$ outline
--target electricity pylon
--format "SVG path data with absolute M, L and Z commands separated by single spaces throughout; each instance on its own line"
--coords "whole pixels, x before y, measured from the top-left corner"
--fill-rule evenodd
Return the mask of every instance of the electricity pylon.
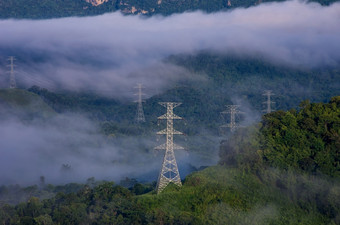
M 142 88 L 143 88 L 142 84 L 136 84 L 138 85 L 134 88 L 137 88 L 138 90 L 137 94 L 134 94 L 138 96 L 138 99 L 134 102 L 137 102 L 137 111 L 135 120 L 139 123 L 144 122 L 145 122 L 145 118 L 143 109 L 143 105 L 142 104 L 144 101 L 142 97 L 144 94 L 142 92 Z
M 155 147 L 156 150 L 165 150 L 165 154 L 163 159 L 162 168 L 159 175 L 156 189 L 157 193 L 162 192 L 167 185 L 172 182 L 178 186 L 182 186 L 180 175 L 178 170 L 177 163 L 175 158 L 174 149 L 185 149 L 178 145 L 173 142 L 173 135 L 177 134 L 178 135 L 182 135 L 183 133 L 178 131 L 173 128 L 174 119 L 183 119 L 173 113 L 173 109 L 182 103 L 166 102 L 160 102 L 159 104 L 167 108 L 167 113 L 157 118 L 160 119 L 167 120 L 167 127 L 163 130 L 156 133 L 159 135 L 166 135 L 166 142 L 159 146 Z
M 267 113 L 271 113 L 273 111 L 272 108 L 272 104 L 276 103 L 272 101 L 271 100 L 271 96 L 274 95 L 271 90 L 265 90 L 263 96 L 267 96 L 267 100 L 262 104 L 266 104 L 266 109 L 264 110 L 263 111 Z
M 8 59 L 10 62 L 10 64 L 6 66 L 10 68 L 10 71 L 8 71 L 10 75 L 10 87 L 11 89 L 16 88 L 16 83 L 14 71 L 14 66 L 15 68 L 14 62 L 15 58 L 14 56 L 10 56 Z
M 224 111 L 220 113 L 223 114 L 230 114 L 230 123 L 225 124 L 219 127 L 224 128 L 230 128 L 230 131 L 233 133 L 239 126 L 236 121 L 236 116 L 237 114 L 241 114 L 244 113 L 238 110 L 239 106 L 240 105 L 226 105 L 227 109 Z

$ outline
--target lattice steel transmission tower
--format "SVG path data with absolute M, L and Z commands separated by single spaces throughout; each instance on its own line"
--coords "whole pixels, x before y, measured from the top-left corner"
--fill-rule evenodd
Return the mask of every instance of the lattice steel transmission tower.
M 15 67 L 14 62 L 15 58 L 14 56 L 10 56 L 8 59 L 8 62 L 9 60 L 10 64 L 6 66 L 10 68 L 10 70 L 8 71 L 10 75 L 10 87 L 11 89 L 16 88 L 16 82 L 14 68 Z
M 239 127 L 240 127 L 237 123 L 236 119 L 236 115 L 238 114 L 242 114 L 244 113 L 240 111 L 237 109 L 241 106 L 237 105 L 226 105 L 227 109 L 224 111 L 220 113 L 223 114 L 230 114 L 230 123 L 225 124 L 219 127 L 224 128 L 230 128 L 230 130 L 232 133 Z
M 142 84 L 136 84 L 138 85 L 134 88 L 138 89 L 138 91 L 135 95 L 139 96 L 138 97 L 138 99 L 134 102 L 137 102 L 137 108 L 136 119 L 135 117 L 136 122 L 141 123 L 141 122 L 145 122 L 145 118 L 143 108 L 143 104 L 142 104 L 144 101 L 142 96 L 145 95 L 142 92 L 143 87 Z
M 167 185 L 172 182 L 178 186 L 182 185 L 179 172 L 178 170 L 177 163 L 175 158 L 174 149 L 185 149 L 178 145 L 173 142 L 173 135 L 182 135 L 183 133 L 178 131 L 173 128 L 174 119 L 183 119 L 173 113 L 173 109 L 182 103 L 166 102 L 160 102 L 159 104 L 167 108 L 167 113 L 157 118 L 163 120 L 167 120 L 167 127 L 163 130 L 156 133 L 159 135 L 166 135 L 166 143 L 154 148 L 157 150 L 165 150 L 165 154 L 163 159 L 162 168 L 159 175 L 156 189 L 157 193 L 161 193 Z
M 264 110 L 263 111 L 267 113 L 271 113 L 273 111 L 272 108 L 272 104 L 276 103 L 272 101 L 271 100 L 271 96 L 274 95 L 271 90 L 265 90 L 263 96 L 266 96 L 267 98 L 268 99 L 264 102 L 262 103 L 265 104 L 266 104 L 266 109 Z

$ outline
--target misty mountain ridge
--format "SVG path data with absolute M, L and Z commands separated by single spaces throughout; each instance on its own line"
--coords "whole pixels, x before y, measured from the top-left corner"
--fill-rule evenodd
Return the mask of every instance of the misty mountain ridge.
M 1 108 L 0 111 L 1 119 L 7 118 L 5 115 L 10 113 L 19 117 L 22 119 L 26 119 L 43 118 L 47 118 L 56 114 L 56 112 L 40 98 L 40 96 L 28 91 L 20 89 L 0 89 L 0 104 Z
M 168 62 L 185 68 L 193 74 L 206 74 L 205 82 L 188 81 L 176 83 L 167 89 L 146 99 L 143 105 L 146 122 L 142 124 L 135 123 L 136 105 L 133 101 L 120 100 L 84 91 L 80 92 L 74 92 L 62 90 L 52 91 L 42 87 L 34 86 L 25 91 L 19 89 L 3 90 L 8 101 L 20 105 L 20 98 L 25 99 L 34 94 L 38 103 L 42 103 L 41 107 L 34 107 L 42 112 L 51 110 L 58 112 L 43 123 L 43 127 L 37 121 L 21 128 L 22 136 L 28 136 L 31 129 L 47 137 L 34 144 L 32 148 L 42 148 L 42 154 L 46 154 L 41 141 L 45 142 L 51 139 L 56 142 L 49 152 L 54 151 L 58 152 L 58 161 L 50 163 L 51 171 L 59 171 L 61 164 L 71 164 L 73 171 L 68 179 L 86 180 L 90 175 L 100 179 L 113 179 L 118 180 L 125 176 L 149 181 L 157 178 L 157 160 L 153 158 L 152 150 L 157 144 L 155 132 L 165 126 L 161 124 L 157 125 L 157 117 L 165 113 L 164 108 L 157 102 L 172 101 L 184 103 L 175 109 L 175 113 L 184 118 L 186 122 L 176 122 L 175 127 L 186 134 L 185 140 L 181 137 L 177 137 L 176 142 L 186 147 L 188 153 L 177 151 L 181 174 L 184 176 L 202 166 L 213 165 L 218 161 L 217 155 L 219 143 L 224 136 L 220 136 L 220 126 L 228 121 L 228 117 L 222 118 L 220 112 L 224 111 L 227 104 L 239 104 L 244 113 L 237 121 L 243 126 L 249 126 L 260 120 L 264 107 L 262 103 L 265 99 L 261 92 L 265 89 L 272 89 L 275 94 L 272 99 L 276 102 L 273 108 L 277 110 L 286 110 L 293 107 L 298 108 L 299 102 L 305 99 L 309 99 L 313 102 L 327 102 L 339 89 L 340 71 L 334 68 L 326 69 L 307 70 L 275 65 L 258 59 L 249 59 L 203 53 L 195 56 L 180 55 L 167 58 Z M 99 154 L 89 164 L 97 169 L 87 175 L 83 173 L 76 178 L 72 174 L 80 173 L 84 165 L 78 160 L 86 160 L 93 151 L 102 152 L 104 159 Z M 60 183 L 62 179 L 47 171 L 42 173 L 50 182 Z M 141 154 L 142 161 L 136 164 L 129 154 Z M 1 127 L 10 129 L 13 125 L 21 127 L 21 122 L 15 121 L 14 125 L 8 124 Z M 11 94 L 22 93 L 18 100 L 11 100 Z M 20 106 L 21 112 L 29 114 L 30 110 Z M 153 165 L 149 168 L 143 159 L 152 161 Z M 27 171 L 32 179 L 38 175 Z M 144 171 L 135 171 L 140 167 L 146 166 Z M 111 168 L 106 172 L 100 171 L 106 167 Z M 116 170 L 125 166 L 129 169 Z M 80 159 L 73 159 L 74 154 Z M 64 141 L 59 143 L 58 138 Z
M 72 0 L 16 0 L 0 1 L 0 33 L 0 42 L 0 172 L 0 223 L 6 225 L 58 225 L 165 224 L 210 225 L 221 224 L 284 225 L 288 224 L 329 225 L 340 224 L 340 47 L 339 15 L 340 3 L 331 1 L 305 2 L 298 1 L 264 2 L 257 0 Z M 162 166 L 164 151 L 155 151 L 155 147 L 167 142 L 168 135 L 156 135 L 167 127 L 167 121 L 157 119 L 168 111 L 159 102 L 181 102 L 172 112 L 184 119 L 173 121 L 174 129 L 185 134 L 174 136 L 174 143 L 185 148 L 175 151 L 182 187 L 170 183 L 159 195 L 155 190 L 159 171 Z M 145 122 L 137 122 L 137 100 L 140 95 Z M 143 85 L 141 97 L 136 86 Z M 238 128 L 231 131 L 232 123 Z
M 87 16 L 100 15 L 106 13 L 119 11 L 127 15 L 136 15 L 140 14 L 150 16 L 159 14 L 162 15 L 168 15 L 190 11 L 194 11 L 201 10 L 208 13 L 228 10 L 243 7 L 248 7 L 255 6 L 267 2 L 279 2 L 281 1 L 264 0 L 266 1 L 258 0 L 205 0 L 201 1 L 189 0 L 146 0 L 142 1 L 134 0 L 65 0 L 43 0 L 38 3 L 34 0 L 0 0 L 0 18 L 4 19 L 9 18 L 43 19 L 52 18 L 76 16 Z M 323 5 L 330 5 L 337 0 L 314 0 L 310 2 L 317 2 Z

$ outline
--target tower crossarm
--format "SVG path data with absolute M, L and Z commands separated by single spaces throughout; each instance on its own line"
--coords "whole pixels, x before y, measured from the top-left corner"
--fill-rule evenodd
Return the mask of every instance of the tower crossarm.
M 237 120 L 236 115 L 241 114 L 243 114 L 244 113 L 237 109 L 241 106 L 237 105 L 227 105 L 226 108 L 228 109 L 220 113 L 223 114 L 230 114 L 230 122 L 219 127 L 224 128 L 230 128 L 230 131 L 233 132 L 238 128 L 241 127 L 237 124 Z
M 159 104 L 167 108 L 167 107 L 171 106 L 169 107 L 174 108 L 182 104 L 183 103 L 173 102 L 159 102 Z
M 158 119 L 182 119 L 182 117 L 180 117 L 174 114 L 170 115 L 166 114 L 163 115 L 158 117 Z
M 158 131 L 157 134 L 160 135 L 166 135 L 172 133 L 170 134 L 183 135 L 183 133 L 179 131 L 172 129 L 173 130 L 165 129 L 164 130 Z
M 154 150 L 166 150 L 166 144 L 164 144 L 166 143 L 162 144 L 154 148 Z M 179 150 L 184 150 L 185 148 L 181 146 L 174 143 L 173 144 L 173 149 L 176 150 L 174 149 Z
M 143 99 L 139 100 L 134 100 L 133 102 L 137 103 L 144 102 L 146 101 Z
M 166 143 L 162 144 L 154 148 L 154 150 L 166 150 L 166 144 L 164 144 Z

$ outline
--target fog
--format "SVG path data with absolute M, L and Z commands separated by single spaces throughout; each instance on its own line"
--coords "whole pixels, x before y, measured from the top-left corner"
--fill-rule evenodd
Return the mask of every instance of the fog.
M 52 183 L 77 182 L 85 182 L 88 177 L 95 177 L 99 179 L 118 180 L 126 176 L 132 176 L 136 177 L 142 174 L 145 175 L 156 168 L 157 161 L 151 153 L 140 151 L 141 146 L 148 146 L 149 139 L 127 138 L 119 140 L 119 144 L 99 134 L 99 128 L 93 123 L 87 119 L 78 115 L 73 115 L 59 115 L 49 119 L 49 121 L 33 121 L 26 123 L 13 119 L 0 122 L 0 135 L 1 163 L 0 168 L 3 172 L 0 177 L 0 184 L 28 184 L 37 183 L 40 176 L 45 176 L 47 182 Z M 130 158 L 131 153 L 137 158 Z
M 78 91 L 87 90 L 92 90 L 98 93 L 118 98 L 128 98 L 131 94 L 131 88 L 138 82 L 144 83 L 149 89 L 151 95 L 155 94 L 177 82 L 189 79 L 194 80 L 203 78 L 182 68 L 164 62 L 165 58 L 171 55 L 184 54 L 195 54 L 200 51 L 208 50 L 217 53 L 236 55 L 241 57 L 254 56 L 260 56 L 272 62 L 286 65 L 313 68 L 328 66 L 338 66 L 340 61 L 340 47 L 338 43 L 340 39 L 340 3 L 335 3 L 329 6 L 321 6 L 316 3 L 308 3 L 297 1 L 288 1 L 279 3 L 265 3 L 258 6 L 245 9 L 241 8 L 230 11 L 207 14 L 200 12 L 193 12 L 173 15 L 168 17 L 156 16 L 150 18 L 141 16 L 125 16 L 117 12 L 94 17 L 70 18 L 43 20 L 0 20 L 0 49 L 3 54 L 17 56 L 17 75 L 23 85 L 29 86 L 33 84 L 51 89 L 59 88 Z
M 260 57 L 277 64 L 307 68 L 340 66 L 340 2 L 324 7 L 314 3 L 307 3 L 296 1 L 288 1 L 279 3 L 267 3 L 254 7 L 210 14 L 199 12 L 176 14 L 168 17 L 156 16 L 150 18 L 139 16 L 125 16 L 119 13 L 112 13 L 94 17 L 68 18 L 44 20 L 0 20 L 0 87 L 8 87 L 4 64 L 7 56 L 16 55 L 16 74 L 18 84 L 26 87 L 36 85 L 53 90 L 92 91 L 102 95 L 123 99 L 131 99 L 135 83 L 144 83 L 149 97 L 181 82 L 207 82 L 205 74 L 196 74 L 184 68 L 170 63 L 165 60 L 169 56 L 181 54 L 193 55 L 201 51 L 209 51 L 219 54 L 235 55 L 239 57 Z M 54 116 L 48 121 L 37 120 L 25 122 L 11 116 L 0 122 L 0 167 L 1 171 L 0 184 L 29 184 L 38 182 L 40 176 L 45 176 L 47 183 L 83 182 L 91 176 L 97 179 L 118 180 L 127 176 L 155 180 L 161 165 L 162 154 L 154 155 L 152 149 L 159 144 L 154 137 L 120 137 L 111 139 L 99 133 L 98 125 L 79 115 L 68 114 Z M 189 164 L 197 167 L 217 161 L 217 149 L 207 149 L 207 155 L 200 155 L 178 151 L 179 168 Z M 241 111 L 247 112 L 242 125 L 249 125 L 260 117 L 248 103 L 238 96 L 232 96 L 233 104 L 243 104 Z M 218 144 L 220 139 L 202 128 L 201 132 L 192 138 L 191 142 L 197 141 L 197 146 L 212 142 Z
M 135 178 L 141 182 L 150 182 L 156 180 L 161 167 L 164 151 L 157 151 L 153 148 L 164 142 L 164 137 L 156 138 L 156 134 L 147 136 L 119 136 L 112 135 L 106 136 L 100 132 L 99 124 L 92 121 L 82 115 L 69 113 L 52 115 L 45 119 L 24 120 L 10 114 L 11 110 L 2 111 L 0 122 L 0 148 L 1 152 L 0 163 L 0 185 L 9 184 L 31 185 L 39 183 L 40 176 L 44 176 L 47 183 L 60 184 L 71 182 L 77 182 L 84 183 L 89 177 L 94 177 L 98 180 L 112 180 L 118 183 L 126 177 Z M 212 149 L 203 154 L 191 150 L 187 151 L 175 151 L 182 178 L 200 166 L 212 165 L 217 162 L 217 147 L 214 153 Z M 194 142 L 203 144 L 207 141 L 214 141 L 218 146 L 218 141 L 216 137 L 209 135 L 208 131 L 202 130 L 201 134 L 205 138 L 193 137 Z M 181 143 L 186 148 L 186 143 L 182 138 Z

